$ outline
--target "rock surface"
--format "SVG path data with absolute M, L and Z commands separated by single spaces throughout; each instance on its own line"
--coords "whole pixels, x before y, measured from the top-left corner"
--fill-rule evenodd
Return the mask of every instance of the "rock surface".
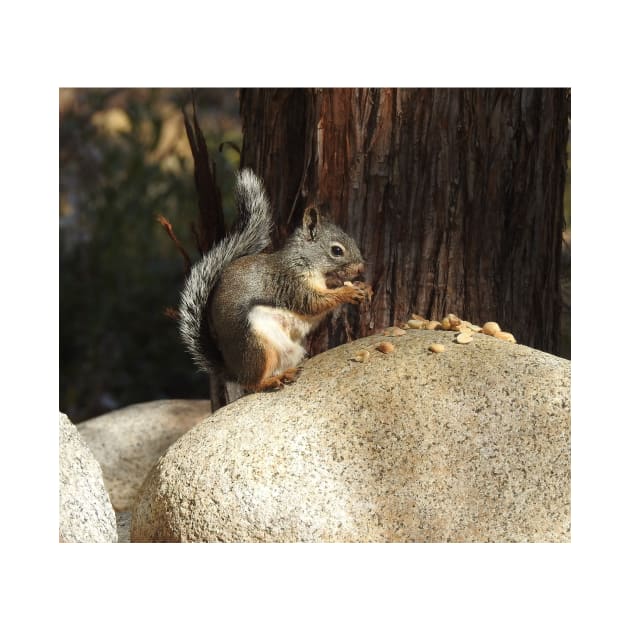
M 204 400 L 161 400 L 132 405 L 86 421 L 78 425 L 78 431 L 102 467 L 105 484 L 115 510 L 120 511 L 130 510 L 144 479 L 155 463 L 173 442 L 211 413 L 210 401 Z
M 364 338 L 314 357 L 307 362 L 299 382 L 281 391 L 247 396 L 224 408 L 179 439 L 159 461 L 146 480 L 132 515 L 131 541 L 337 541 L 378 542 L 570 541 L 570 362 L 545 353 L 478 334 L 470 344 L 458 345 L 450 332 L 409 330 L 403 337 L 387 338 L 396 348 L 391 355 L 373 351 L 384 336 Z M 370 350 L 367 363 L 352 361 L 361 349 Z M 427 348 L 435 342 L 445 345 L 445 353 L 433 354 Z
M 100 467 L 96 460 L 74 426 L 65 414 L 59 413 L 59 483 L 60 503 L 59 542 L 117 542 L 117 532 L 115 515 L 105 488 Z
M 128 511 L 124 512 L 117 512 L 116 516 L 118 535 L 118 543 L 130 543 L 130 535 L 131 513 Z

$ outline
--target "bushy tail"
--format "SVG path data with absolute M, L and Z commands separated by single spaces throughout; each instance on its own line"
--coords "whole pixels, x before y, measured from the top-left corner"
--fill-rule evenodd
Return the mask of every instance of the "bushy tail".
M 244 169 L 237 174 L 235 190 L 235 200 L 237 212 L 237 219 L 234 231 L 210 250 L 192 267 L 181 294 L 179 309 L 180 318 L 179 328 L 181 337 L 188 351 L 199 368 L 205 371 L 221 367 L 220 355 L 210 339 L 206 314 L 207 302 L 213 288 L 225 267 L 234 260 L 243 256 L 259 253 L 270 243 L 271 220 L 269 203 L 262 181 L 249 169 Z

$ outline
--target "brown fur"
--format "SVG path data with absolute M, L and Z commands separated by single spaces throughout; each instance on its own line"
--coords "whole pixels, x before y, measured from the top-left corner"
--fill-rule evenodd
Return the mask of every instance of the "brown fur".
M 207 315 L 211 336 L 222 357 L 227 377 L 238 381 L 250 391 L 277 389 L 297 378 L 299 371 L 294 364 L 278 374 L 273 374 L 280 369 L 280 358 L 272 341 L 252 328 L 249 316 L 257 305 L 288 311 L 293 316 L 313 326 L 317 325 L 321 316 L 346 303 L 358 304 L 371 296 L 371 287 L 361 282 L 345 285 L 344 281 L 351 280 L 363 271 L 364 262 L 354 240 L 337 227 L 323 220 L 314 209 L 305 218 L 302 229 L 297 230 L 281 250 L 268 254 L 261 253 L 238 258 L 224 269 L 211 296 Z M 344 248 L 344 255 L 338 259 L 331 255 L 331 248 L 340 245 Z M 301 337 L 290 338 L 299 345 L 310 326 L 305 326 Z M 340 285 L 330 289 L 326 283 L 332 278 Z

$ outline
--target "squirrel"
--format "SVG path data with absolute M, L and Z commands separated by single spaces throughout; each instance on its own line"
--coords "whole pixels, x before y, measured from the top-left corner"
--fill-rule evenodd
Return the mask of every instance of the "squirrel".
M 271 218 L 269 201 L 262 182 L 249 168 L 237 173 L 234 193 L 237 216 L 234 230 L 205 254 L 191 269 L 181 294 L 179 330 L 184 344 L 197 366 L 205 371 L 218 373 L 254 392 L 277 389 L 296 380 L 300 370 L 297 366 L 307 353 L 301 344 L 309 332 L 316 327 L 327 313 L 343 303 L 359 303 L 372 296 L 370 285 L 353 280 L 363 273 L 365 262 L 354 239 L 324 217 L 315 206 L 305 209 L 302 222 L 280 250 L 270 253 L 260 253 L 270 244 Z

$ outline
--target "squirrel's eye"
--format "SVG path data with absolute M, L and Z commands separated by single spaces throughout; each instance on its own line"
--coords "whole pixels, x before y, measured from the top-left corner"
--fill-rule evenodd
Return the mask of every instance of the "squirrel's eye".
M 340 246 L 334 245 L 331 248 L 331 252 L 333 256 L 337 257 L 341 257 L 344 253 L 343 249 Z

